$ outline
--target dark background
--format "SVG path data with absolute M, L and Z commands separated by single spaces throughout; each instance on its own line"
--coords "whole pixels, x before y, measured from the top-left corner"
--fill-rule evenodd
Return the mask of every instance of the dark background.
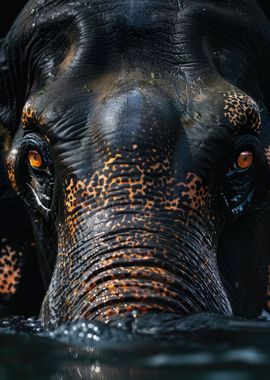
M 1 3 L 1 7 L 5 8 L 1 10 L 0 23 L 0 38 L 4 37 L 7 33 L 10 27 L 22 8 L 26 4 L 27 0 L 9 0 L 9 1 L 8 5 L 3 2 Z

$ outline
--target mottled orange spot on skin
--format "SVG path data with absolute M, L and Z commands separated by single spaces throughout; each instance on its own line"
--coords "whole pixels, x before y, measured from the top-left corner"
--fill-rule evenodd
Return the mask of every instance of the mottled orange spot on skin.
M 65 185 L 65 206 L 67 213 L 66 221 L 69 229 L 69 233 L 71 240 L 75 239 L 76 233 L 80 223 L 77 212 L 80 208 L 90 213 L 95 210 L 106 207 L 110 204 L 116 204 L 120 212 L 120 204 L 124 202 L 128 204 L 130 208 L 136 210 L 138 202 L 145 211 L 160 208 L 169 211 L 183 211 L 183 206 L 188 209 L 188 213 L 198 212 L 204 208 L 206 203 L 207 191 L 199 177 L 192 173 L 188 173 L 184 182 L 177 183 L 174 177 L 170 171 L 170 159 L 165 156 L 162 162 L 152 159 L 147 162 L 137 163 L 135 166 L 128 163 L 122 163 L 122 155 L 119 151 L 109 155 L 104 162 L 102 169 L 95 172 L 88 181 L 86 178 L 78 179 L 71 178 Z M 121 210 L 125 212 L 125 207 Z
M 24 129 L 29 126 L 31 125 L 38 126 L 42 126 L 44 122 L 44 118 L 41 116 L 37 116 L 37 111 L 28 103 L 26 103 L 23 109 L 21 118 L 22 128 Z
M 149 305 L 150 304 L 145 304 L 131 303 L 125 304 L 125 303 L 118 306 L 106 307 L 104 311 L 104 307 L 101 313 L 97 312 L 93 315 L 88 316 L 93 319 L 100 320 L 105 322 L 109 322 L 113 316 L 136 311 L 139 315 L 145 313 L 153 312 L 158 311 L 174 312 L 173 308 L 166 307 L 162 307 L 162 306 L 154 303 Z
M 266 149 L 265 147 L 265 151 L 264 151 L 267 162 L 270 167 L 270 147 L 269 145 Z
M 109 165 L 115 162 L 117 159 L 122 157 L 123 156 L 119 153 L 117 153 L 112 157 L 111 157 L 106 161 L 105 162 L 104 169 L 108 169 Z
M 1 249 L 0 256 L 0 294 L 4 295 L 15 294 L 17 290 L 21 276 L 21 269 L 17 266 L 18 262 L 18 258 L 21 254 L 20 252 L 18 253 L 11 248 L 8 244 L 5 248 Z
M 190 201 L 191 202 L 185 205 L 189 205 L 192 210 L 197 210 L 202 209 L 204 208 L 206 204 L 207 192 L 206 188 L 204 187 L 201 178 L 191 173 L 188 173 L 187 178 L 187 183 L 185 183 L 187 187 L 187 191 L 183 191 L 182 194 L 183 198 L 186 194 L 187 196 Z
M 257 132 L 261 129 L 261 118 L 258 105 L 256 103 L 252 98 L 245 94 L 240 92 L 236 92 L 234 89 L 225 94 L 224 107 L 224 115 L 229 121 L 233 126 L 240 128 L 247 128 Z
M 18 152 L 18 150 L 16 149 L 12 149 L 8 154 L 6 160 L 7 172 L 10 183 L 14 190 L 17 192 L 18 190 L 15 173 L 15 167 L 16 159 Z

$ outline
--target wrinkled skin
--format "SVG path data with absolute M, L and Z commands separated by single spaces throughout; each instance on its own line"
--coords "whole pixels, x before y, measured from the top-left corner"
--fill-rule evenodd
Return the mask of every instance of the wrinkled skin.
M 53 326 L 65 321 L 85 318 L 107 321 L 127 313 L 168 312 L 184 315 L 203 311 L 254 317 L 260 314 L 267 301 L 267 271 L 269 259 L 269 175 L 270 153 L 269 105 L 270 65 L 270 27 L 266 10 L 256 1 L 201 1 L 125 0 L 110 2 L 90 0 L 82 2 L 34 0 L 27 4 L 2 44 L 0 65 L 0 114 L 3 150 L 10 184 L 27 206 L 35 235 L 42 278 L 46 293 L 41 310 L 43 324 Z M 248 167 L 239 167 L 239 157 L 247 152 L 252 159 Z M 36 154 L 34 162 L 29 155 L 33 150 Z

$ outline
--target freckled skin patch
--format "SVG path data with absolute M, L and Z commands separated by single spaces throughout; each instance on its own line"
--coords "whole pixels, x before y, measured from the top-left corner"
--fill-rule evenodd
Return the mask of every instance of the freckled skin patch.
M 43 119 L 41 116 L 37 116 L 37 112 L 36 111 L 32 106 L 27 103 L 26 104 L 22 112 L 21 121 L 23 130 L 24 129 L 27 127 L 30 127 L 31 125 L 35 126 L 39 125 L 40 127 L 43 123 Z
M 139 147 L 133 145 L 127 152 L 120 151 L 109 152 L 101 169 L 93 173 L 90 179 L 72 176 L 64 182 L 65 222 L 59 226 L 59 247 L 56 268 L 57 276 L 53 277 L 46 301 L 53 305 L 55 300 L 55 290 L 59 292 L 59 283 L 68 281 L 68 285 L 61 291 L 65 319 L 73 320 L 78 318 L 99 319 L 107 321 L 114 315 L 136 310 L 140 313 L 151 311 L 165 311 L 185 313 L 206 310 L 223 310 L 226 314 L 230 308 L 221 288 L 214 286 L 207 301 L 199 293 L 201 277 L 205 277 L 204 282 L 219 283 L 218 272 L 214 273 L 213 267 L 215 258 L 210 256 L 202 259 L 199 255 L 177 258 L 177 254 L 183 250 L 184 240 L 192 239 L 192 229 L 195 221 L 200 219 L 202 224 L 209 225 L 206 230 L 213 231 L 212 218 L 209 208 L 211 197 L 201 178 L 194 173 L 187 173 L 181 182 L 177 182 L 171 167 L 172 157 L 167 150 L 158 162 L 155 148 L 148 155 L 142 156 Z M 82 239 L 88 242 L 84 248 L 84 258 L 77 254 L 78 242 Z M 207 244 L 207 237 L 205 242 L 193 243 L 201 246 Z M 171 254 L 170 249 L 171 242 L 176 251 Z M 193 267 L 197 269 L 190 272 L 188 268 Z M 78 266 L 83 271 L 77 271 Z
M 66 182 L 65 197 L 65 205 L 67 212 L 67 224 L 69 227 L 70 235 L 74 243 L 78 224 L 77 216 L 75 211 L 79 208 L 86 209 L 90 212 L 95 209 L 109 206 L 109 203 L 114 204 L 125 203 L 131 208 L 136 208 L 138 201 L 145 211 L 160 208 L 169 211 L 181 211 L 186 210 L 190 213 L 199 212 L 206 206 L 207 190 L 199 177 L 192 173 L 187 174 L 185 181 L 177 183 L 172 173 L 170 173 L 170 162 L 168 156 L 161 162 L 142 161 L 139 156 L 135 157 L 136 165 L 132 166 L 125 163 L 121 163 L 122 153 L 116 153 L 105 161 L 103 169 L 94 173 L 89 181 L 84 177 L 80 180 L 72 178 Z M 155 189 L 149 197 L 148 194 L 153 187 Z M 91 199 L 93 203 L 87 204 Z
M 269 166 L 270 166 L 270 146 L 264 149 L 266 150 L 264 151 L 266 160 Z
M 21 252 L 17 252 L 7 245 L 1 249 L 0 254 L 0 295 L 11 295 L 15 294 L 19 285 L 20 280 L 21 276 L 21 271 L 18 266 L 19 258 L 22 254 Z
M 17 182 L 16 184 L 15 168 L 15 164 L 18 151 L 15 148 L 8 153 L 6 160 L 6 164 L 8 177 L 11 185 L 16 192 L 18 191 Z
M 254 100 L 245 94 L 234 90 L 231 90 L 223 96 L 225 97 L 224 104 L 224 115 L 234 127 L 243 128 L 247 128 L 257 132 L 261 129 L 261 119 L 259 110 L 258 106 L 254 101 Z

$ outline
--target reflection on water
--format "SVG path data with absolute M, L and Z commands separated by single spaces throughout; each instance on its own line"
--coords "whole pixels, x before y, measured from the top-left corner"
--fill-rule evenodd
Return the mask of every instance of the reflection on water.
M 209 314 L 200 314 L 184 318 L 166 314 L 141 317 L 130 316 L 124 320 L 115 320 L 109 326 L 98 322 L 88 322 L 84 321 L 62 326 L 52 332 L 43 331 L 37 319 L 12 318 L 0 321 L 0 379 L 47 379 L 55 380 L 66 379 L 122 380 L 135 379 L 162 379 L 169 380 L 173 379 L 230 380 L 268 379 L 270 371 L 270 322 L 265 319 L 250 321 L 227 318 Z

